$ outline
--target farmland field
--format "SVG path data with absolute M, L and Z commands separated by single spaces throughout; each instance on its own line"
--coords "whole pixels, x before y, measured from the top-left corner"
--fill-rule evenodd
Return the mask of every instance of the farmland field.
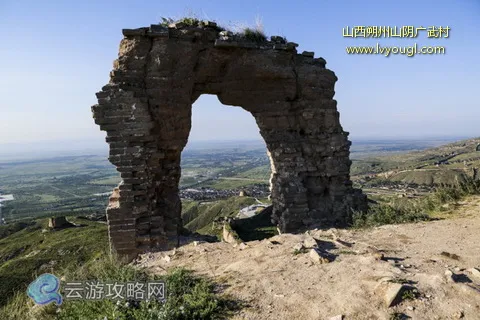
M 109 194 L 120 181 L 119 175 L 107 159 L 106 154 L 99 154 L 47 157 L 41 159 L 29 160 L 24 158 L 20 160 L 0 159 L 0 194 L 12 194 L 15 200 L 2 202 L 3 216 L 7 222 L 40 217 L 60 215 L 73 215 L 104 214 Z M 480 165 L 480 152 L 471 152 L 476 140 L 471 143 L 462 142 L 435 149 L 426 149 L 442 142 L 437 141 L 382 141 L 375 141 L 354 143 L 351 149 L 352 165 L 351 169 L 352 179 L 357 187 L 365 187 L 368 194 L 386 193 L 379 188 L 392 183 L 430 184 L 436 181 L 447 182 L 454 179 L 460 173 Z M 215 143 L 193 144 L 182 153 L 180 188 L 235 190 L 254 185 L 268 185 L 270 177 L 270 165 L 264 143 L 260 141 L 253 142 Z M 450 158 L 451 163 L 438 168 L 433 163 L 453 151 L 458 153 Z M 386 178 L 381 175 L 385 172 L 394 172 Z

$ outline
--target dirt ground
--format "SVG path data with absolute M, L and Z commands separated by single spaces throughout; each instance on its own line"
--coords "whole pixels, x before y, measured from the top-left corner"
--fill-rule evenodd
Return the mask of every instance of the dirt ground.
M 284 234 L 268 239 L 236 245 L 225 243 L 191 243 L 172 251 L 145 254 L 139 258 L 138 264 L 146 267 L 152 272 L 161 274 L 170 268 L 181 266 L 191 269 L 224 285 L 223 292 L 240 300 L 247 306 L 235 314 L 234 319 L 329 319 L 339 315 L 336 319 L 480 319 L 480 273 L 470 268 L 480 268 L 480 196 L 461 203 L 446 219 L 422 223 L 398 225 L 388 225 L 366 230 L 345 230 L 341 229 L 313 230 L 301 235 Z M 408 289 L 416 288 L 411 295 L 400 292 L 396 305 L 388 308 L 384 299 L 398 283 L 406 283 Z M 315 261 L 310 255 L 311 247 L 318 247 L 320 254 L 332 261 L 326 263 Z M 295 251 L 293 247 L 302 244 L 306 248 Z M 397 312 L 398 318 L 392 317 Z

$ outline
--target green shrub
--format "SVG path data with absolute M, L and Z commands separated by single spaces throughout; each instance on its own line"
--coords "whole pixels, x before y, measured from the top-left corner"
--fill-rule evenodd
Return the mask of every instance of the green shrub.
M 355 212 L 353 215 L 353 227 L 366 227 L 377 226 L 387 224 L 392 224 L 425 221 L 431 219 L 430 213 L 441 209 L 443 204 L 455 203 L 467 196 L 480 194 L 480 180 L 466 179 L 465 181 L 453 186 L 443 186 L 439 187 L 432 193 L 422 198 L 404 201 L 392 201 L 387 204 L 384 203 L 371 206 L 367 212 Z
M 89 223 L 83 227 L 44 233 L 33 225 L 0 239 L 0 258 L 10 256 L 9 260 L 0 266 L 0 291 L 2 295 L 0 306 L 0 319 L 38 320 L 67 319 L 136 319 L 141 320 L 152 319 L 218 319 L 237 307 L 233 300 L 217 295 L 214 284 L 208 280 L 195 276 L 189 271 L 181 269 L 173 270 L 163 277 L 149 275 L 146 271 L 123 263 L 116 257 L 108 254 L 106 226 L 98 223 Z M 165 280 L 167 297 L 166 302 L 152 301 L 138 303 L 126 300 L 118 302 L 112 300 L 90 301 L 79 301 L 65 300 L 59 308 L 53 303 L 46 306 L 36 306 L 26 293 L 27 286 L 36 276 L 48 271 L 62 278 L 61 289 L 67 281 L 97 280 L 104 282 L 116 281 L 122 283 L 133 281 L 145 282 L 149 280 Z M 39 251 L 36 255 L 28 256 L 35 251 Z M 54 259 L 56 264 L 50 264 Z M 59 252 L 69 252 L 64 254 Z
M 215 292 L 215 285 L 208 280 L 196 276 L 190 271 L 183 269 L 174 269 L 164 276 L 151 276 L 146 273 L 131 266 L 122 264 L 112 256 L 107 255 L 95 262 L 83 266 L 76 271 L 72 269 L 66 272 L 67 281 L 76 280 L 93 280 L 126 282 L 130 281 L 165 280 L 167 297 L 165 302 L 155 301 L 116 301 L 110 300 L 90 301 L 80 300 L 76 301 L 66 300 L 58 308 L 54 303 L 46 306 L 35 306 L 24 292 L 17 292 L 11 301 L 0 312 L 0 319 L 45 320 L 96 319 L 142 320 L 171 319 L 218 319 L 223 318 L 239 307 L 235 301 L 219 296 Z
M 162 17 L 160 22 L 159 24 L 167 28 L 170 24 L 175 23 L 182 23 L 186 25 L 184 26 L 191 27 L 204 27 L 205 25 L 204 21 L 201 20 L 196 17 L 184 17 L 178 20 L 177 20 L 170 18 Z M 213 28 L 217 31 L 221 31 L 226 30 L 222 27 L 217 25 L 217 26 Z
M 60 308 L 60 312 L 56 315 L 56 319 L 102 319 L 106 317 L 110 319 L 135 320 L 174 319 L 217 319 L 229 312 L 229 300 L 217 296 L 214 292 L 215 287 L 212 283 L 205 279 L 194 276 L 191 271 L 183 269 L 175 269 L 163 277 L 156 277 L 156 280 L 165 280 L 167 297 L 166 302 L 152 301 L 142 301 L 138 303 L 131 301 L 116 302 L 109 300 L 105 300 L 93 302 L 87 301 L 68 301 Z M 105 276 L 113 280 L 112 276 L 117 280 L 122 282 L 135 280 L 144 281 L 149 278 L 146 273 L 135 271 L 129 266 L 115 267 L 107 260 L 106 264 L 100 263 L 107 267 L 108 271 L 99 273 L 98 276 Z M 44 319 L 51 319 L 47 315 Z
M 65 268 L 75 268 L 104 254 L 108 249 L 108 239 L 106 225 L 88 222 L 82 227 L 43 232 L 42 227 L 46 227 L 48 222 L 44 220 L 39 220 L 25 228 L 0 239 L 0 308 L 6 305 L 16 292 L 25 292 L 30 282 L 43 273 L 48 272 L 59 275 Z
M 264 42 L 268 39 L 267 38 L 263 31 L 260 30 L 247 27 L 239 34 L 240 37 L 250 41 L 258 43 L 260 42 Z
M 430 219 L 428 214 L 394 206 L 390 204 L 380 204 L 371 207 L 366 213 L 360 212 L 353 213 L 353 226 L 358 228 L 363 227 L 367 227 L 378 226 L 388 224 L 395 224 L 412 222 L 425 221 Z

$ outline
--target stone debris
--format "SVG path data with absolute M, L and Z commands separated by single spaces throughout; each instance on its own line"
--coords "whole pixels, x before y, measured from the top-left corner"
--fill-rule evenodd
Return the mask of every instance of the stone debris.
M 302 55 L 306 57 L 310 57 L 313 58 L 314 56 L 314 52 L 308 51 L 304 51 L 303 50 Z
M 48 227 L 52 229 L 60 229 L 64 228 L 73 227 L 74 225 L 67 220 L 66 217 L 62 216 L 63 217 L 57 217 L 49 218 Z
M 300 252 L 305 249 L 305 247 L 303 243 L 299 243 L 293 246 L 294 251 Z
M 270 38 L 272 42 L 274 42 L 280 44 L 285 44 L 286 42 L 285 38 L 280 36 L 271 36 Z
M 203 23 L 204 26 L 207 27 L 213 27 L 211 28 L 217 27 L 217 23 L 212 21 L 204 20 Z
M 392 307 L 401 302 L 402 300 L 402 293 L 407 289 L 405 285 L 398 283 L 393 283 L 389 282 L 387 286 L 384 298 L 385 305 L 388 307 Z
M 353 244 L 346 241 L 342 240 L 338 238 L 337 238 L 335 239 L 334 240 L 335 244 L 340 247 L 349 248 L 350 248 L 354 245 Z
M 329 263 L 330 261 L 327 256 L 326 254 L 315 248 L 313 248 L 309 251 L 309 255 L 312 261 L 319 264 Z
M 235 244 L 237 244 L 239 241 L 238 237 L 234 231 L 233 231 L 228 222 L 225 222 L 223 226 L 222 239 L 224 241 L 228 243 Z
M 480 279 L 480 269 L 478 269 L 474 267 L 475 268 L 469 268 L 467 271 L 473 275 L 475 277 L 479 279 Z
M 455 282 L 455 275 L 451 270 L 447 269 L 444 274 L 446 278 L 447 281 L 450 282 Z
M 167 26 L 170 28 L 174 28 L 178 29 L 184 27 L 185 27 L 185 23 L 183 22 L 174 22 L 176 23 L 172 23 Z
M 231 37 L 233 36 L 233 32 L 225 30 L 223 31 L 222 31 L 218 34 L 221 36 L 227 37 Z
M 325 68 L 326 64 L 326 60 L 325 59 L 320 57 L 321 58 L 317 58 L 313 59 L 313 62 L 318 65 L 322 67 L 323 68 Z
M 240 243 L 234 243 L 236 244 L 232 245 L 240 250 L 243 250 L 249 248 L 249 247 L 246 243 L 242 242 Z
M 278 50 L 286 50 L 287 48 L 288 47 L 284 44 L 274 44 L 273 49 Z
M 148 36 L 151 37 L 169 37 L 169 29 L 161 25 L 154 25 L 152 24 L 147 31 Z
M 378 260 L 384 260 L 384 254 L 380 252 L 375 252 L 372 254 L 375 259 Z
M 137 29 L 122 29 L 122 34 L 125 36 L 144 36 L 146 33 L 147 28 L 139 28 Z
M 372 255 L 375 259 L 376 260 L 384 260 L 384 254 L 379 250 L 378 249 L 371 246 L 369 246 L 366 248 L 366 252 Z
M 316 248 L 318 245 L 316 240 L 312 236 L 308 236 L 304 239 L 303 244 L 305 248 Z
M 329 320 L 343 320 L 344 318 L 344 316 L 342 315 L 336 315 L 338 316 L 330 317 Z

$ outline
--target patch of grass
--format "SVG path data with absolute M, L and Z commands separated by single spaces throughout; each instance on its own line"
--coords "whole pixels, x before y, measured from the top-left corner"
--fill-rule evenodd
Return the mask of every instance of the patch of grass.
M 239 34 L 240 37 L 250 41 L 258 43 L 264 42 L 268 39 L 267 38 L 264 32 L 258 29 L 247 27 Z
M 308 251 L 308 249 L 306 248 L 302 248 L 300 249 L 294 249 L 293 254 L 293 255 L 297 255 L 307 253 Z
M 206 279 L 195 276 L 191 271 L 183 269 L 174 269 L 165 276 L 161 277 L 153 277 L 157 280 L 165 280 L 167 297 L 164 303 L 157 301 L 143 301 L 136 303 L 132 301 L 125 301 L 117 302 L 106 300 L 96 302 L 80 301 L 70 301 L 65 304 L 56 318 L 60 320 L 75 319 L 101 319 L 105 317 L 115 319 L 133 320 L 174 319 L 218 319 L 232 311 L 235 302 L 227 298 L 218 296 L 215 292 L 215 285 Z M 148 279 L 154 279 L 143 272 L 132 268 L 134 267 L 113 265 L 107 259 L 106 264 L 107 270 L 107 278 L 104 272 L 91 274 L 98 279 L 107 279 L 121 281 L 144 281 Z M 104 268 L 96 268 L 97 272 Z M 96 263 L 102 265 L 102 261 Z M 45 316 L 46 320 L 51 318 Z
M 395 313 L 391 313 L 389 317 L 389 320 L 401 320 L 408 319 L 408 318 L 405 314 L 398 312 L 393 312 Z
M 402 301 L 407 300 L 412 300 L 416 299 L 419 295 L 417 290 L 413 288 L 412 289 L 408 289 L 404 291 L 403 290 L 402 297 Z
M 158 319 L 222 319 L 241 306 L 237 302 L 227 297 L 218 295 L 216 285 L 207 279 L 196 276 L 190 271 L 183 269 L 174 269 L 164 276 L 154 276 L 141 269 L 123 263 L 108 253 L 106 230 L 105 225 L 92 223 L 82 227 L 44 233 L 38 228 L 28 227 L 0 241 L 0 249 L 5 252 L 23 248 L 17 255 L 0 266 L 0 273 L 2 305 L 0 309 L 0 319 L 42 320 L 93 319 L 149 320 Z M 167 298 L 165 302 L 153 301 L 136 302 L 127 300 L 117 301 L 110 300 L 92 301 L 79 301 L 65 300 L 61 306 L 50 304 L 46 306 L 35 306 L 33 302 L 26 294 L 26 287 L 36 276 L 46 272 L 52 273 L 63 279 L 60 288 L 64 288 L 66 281 L 98 280 L 102 282 L 115 281 L 122 283 L 133 281 L 163 280 L 166 284 Z M 64 298 L 66 293 L 61 289 Z
M 256 203 L 255 199 L 250 197 L 232 197 L 227 199 L 215 201 L 214 202 L 200 205 L 200 202 L 188 203 L 182 213 L 182 214 L 188 222 L 185 226 L 188 229 L 193 232 L 197 232 L 207 234 L 218 234 L 219 230 L 212 230 L 212 224 L 216 218 L 223 217 L 231 217 L 236 216 L 241 208 L 251 205 Z
M 428 214 L 389 204 L 379 204 L 369 208 L 369 209 L 366 213 L 360 212 L 355 212 L 353 215 L 353 226 L 357 228 L 378 226 L 388 224 L 395 224 L 412 222 L 425 221 L 429 220 L 430 218 Z
M 128 300 L 116 301 L 109 300 L 91 301 L 80 300 L 80 301 L 65 300 L 61 306 L 51 304 L 44 307 L 34 307 L 30 299 L 23 293 L 17 293 L 10 303 L 4 308 L 0 310 L 0 319 L 44 320 L 99 319 L 145 320 L 164 319 L 220 319 L 230 314 L 241 306 L 237 302 L 227 297 L 221 297 L 215 293 L 216 287 L 214 283 L 194 275 L 191 271 L 183 269 L 173 269 L 164 277 L 153 277 L 144 272 L 128 265 L 122 265 L 114 257 L 106 256 L 90 264 L 86 265 L 79 271 L 69 274 L 67 279 L 84 280 L 116 281 L 121 282 L 131 281 L 162 280 L 166 282 L 166 301 L 162 302 L 154 300 L 137 302 Z
M 185 26 L 190 27 L 203 27 L 205 26 L 205 22 L 194 16 L 189 16 L 191 17 L 184 17 L 177 20 L 173 19 L 174 18 L 163 17 L 161 18 L 161 22 L 159 24 L 167 28 L 170 24 L 175 23 L 183 23 Z M 226 30 L 222 27 L 217 25 L 213 28 L 217 31 L 223 31 Z
M 0 226 L 0 239 L 2 239 L 8 236 L 24 229 L 31 226 L 35 225 L 37 223 L 34 221 L 30 221 L 28 222 L 18 222 Z
M 480 180 L 467 179 L 454 186 L 443 186 L 438 188 L 432 193 L 422 198 L 404 201 L 396 200 L 386 203 L 381 203 L 370 207 L 367 213 L 355 212 L 353 215 L 353 227 L 369 227 L 387 224 L 392 224 L 425 221 L 430 220 L 434 212 L 441 210 L 442 205 L 449 203 L 455 203 L 467 196 L 480 194 Z
M 117 186 L 120 182 L 122 179 L 118 176 L 110 176 L 112 177 L 108 177 L 101 179 L 93 180 L 88 183 L 90 183 L 98 185 L 104 185 L 113 186 Z
M 77 268 L 78 266 L 98 257 L 108 251 L 107 225 L 82 220 L 81 223 L 85 226 L 53 231 L 42 232 L 42 229 L 48 230 L 46 220 L 41 220 L 0 240 L 0 307 L 6 304 L 16 291 L 25 291 L 29 283 L 35 279 L 37 275 L 47 272 L 57 273 L 67 267 Z
M 352 255 L 357 255 L 358 253 L 354 251 L 345 250 L 341 250 L 337 253 L 339 254 Z
M 389 282 L 393 283 L 406 284 L 410 284 L 411 282 L 410 280 L 403 278 L 395 278 L 389 281 Z
M 199 26 L 201 23 L 202 22 L 198 19 L 194 17 L 184 17 L 177 21 L 178 22 L 184 23 L 187 26 Z

